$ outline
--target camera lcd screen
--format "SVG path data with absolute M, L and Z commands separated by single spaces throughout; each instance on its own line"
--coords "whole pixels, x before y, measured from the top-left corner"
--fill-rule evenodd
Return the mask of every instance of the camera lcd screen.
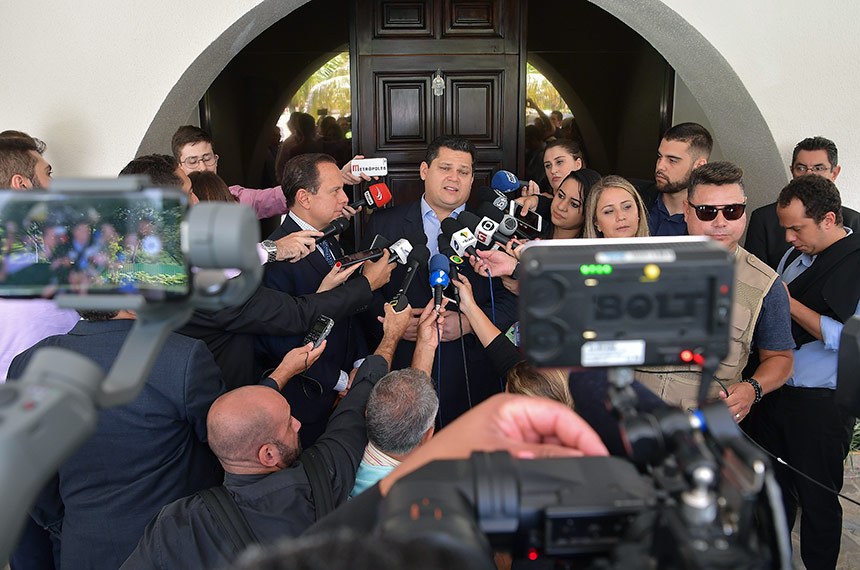
M 187 296 L 190 290 L 188 268 L 181 246 L 180 227 L 187 208 L 186 196 L 178 190 L 153 188 L 124 194 L 60 194 L 48 192 L 0 192 L 0 297 L 39 297 L 50 298 L 59 293 L 84 294 L 141 294 L 150 301 Z

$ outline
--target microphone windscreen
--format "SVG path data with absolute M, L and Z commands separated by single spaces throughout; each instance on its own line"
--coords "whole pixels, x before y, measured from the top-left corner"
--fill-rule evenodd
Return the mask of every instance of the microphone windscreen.
M 381 207 L 391 201 L 392 195 L 386 183 L 377 183 L 372 185 L 368 188 L 368 192 L 372 200 L 373 207 Z
M 463 223 L 452 217 L 448 217 L 441 221 L 440 228 L 441 226 L 442 233 L 448 235 L 449 239 L 455 233 L 465 227 Z
M 432 256 L 429 261 L 429 269 L 431 274 L 440 271 L 445 274 L 449 273 L 450 262 L 448 258 L 444 254 L 438 253 Z
M 504 170 L 499 170 L 493 175 L 491 185 L 493 189 L 498 190 L 504 193 L 520 189 L 524 185 L 512 172 Z
M 504 213 L 492 205 L 491 203 L 484 202 L 478 205 L 477 211 L 478 215 L 489 218 L 498 223 L 501 223 L 504 217 Z
M 464 227 L 473 230 L 477 228 L 481 221 L 479 217 L 472 213 L 467 211 L 463 211 L 458 217 L 458 221 L 462 223 Z
M 423 265 L 428 263 L 430 256 L 429 250 L 425 244 L 410 242 L 414 244 L 413 248 L 408 257 L 408 261 L 416 261 L 419 265 Z

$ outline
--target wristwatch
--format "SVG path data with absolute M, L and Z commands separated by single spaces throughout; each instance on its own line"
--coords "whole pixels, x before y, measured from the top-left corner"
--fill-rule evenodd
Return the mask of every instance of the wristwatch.
M 260 244 L 262 248 L 266 251 L 267 255 L 267 263 L 273 262 L 277 260 L 277 247 L 274 241 L 270 240 L 263 240 Z
M 744 379 L 740 380 L 740 382 L 745 382 L 750 384 L 754 388 L 755 394 L 754 404 L 760 402 L 762 398 L 763 394 L 762 388 L 760 384 L 756 379 L 751 377 L 752 378 Z

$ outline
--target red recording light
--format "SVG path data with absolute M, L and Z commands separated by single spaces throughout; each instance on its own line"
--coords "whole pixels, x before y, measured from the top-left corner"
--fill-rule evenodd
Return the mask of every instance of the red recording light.
M 683 350 L 680 354 L 680 359 L 684 362 L 688 363 L 692 361 L 694 357 L 693 351 L 689 350 Z
M 527 556 L 530 561 L 534 561 L 538 559 L 538 553 L 536 548 L 533 547 L 529 549 Z
M 729 286 L 726 284 L 722 284 L 719 289 L 720 293 L 720 294 L 724 295 L 728 294 L 729 290 Z

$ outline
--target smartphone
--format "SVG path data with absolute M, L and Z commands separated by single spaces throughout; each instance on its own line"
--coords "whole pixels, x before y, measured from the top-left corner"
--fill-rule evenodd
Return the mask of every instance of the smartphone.
M 352 174 L 357 175 L 364 173 L 370 176 L 386 176 L 388 173 L 387 158 L 366 158 L 364 159 L 357 159 L 352 161 L 350 169 Z
M 518 223 L 518 229 L 523 230 L 533 239 L 539 237 L 542 231 L 542 227 L 543 221 L 542 216 L 532 211 L 528 211 L 526 215 L 521 215 L 522 205 L 512 200 L 509 205 L 509 214 L 517 219 Z
M 187 197 L 181 190 L 170 188 L 148 188 L 138 191 L 106 194 L 97 192 L 66 194 L 42 191 L 36 192 L 0 191 L 0 297 L 50 298 L 57 294 L 140 294 L 152 302 L 187 297 L 190 293 L 190 273 L 182 246 L 182 226 L 187 209 Z
M 329 334 L 333 328 L 334 322 L 331 318 L 321 314 L 304 338 L 303 345 L 310 343 L 313 343 L 313 349 L 317 348 Z
M 366 261 L 373 261 L 380 258 L 384 253 L 384 248 L 373 248 L 371 249 L 359 252 L 342 257 L 336 260 L 344 268 Z

